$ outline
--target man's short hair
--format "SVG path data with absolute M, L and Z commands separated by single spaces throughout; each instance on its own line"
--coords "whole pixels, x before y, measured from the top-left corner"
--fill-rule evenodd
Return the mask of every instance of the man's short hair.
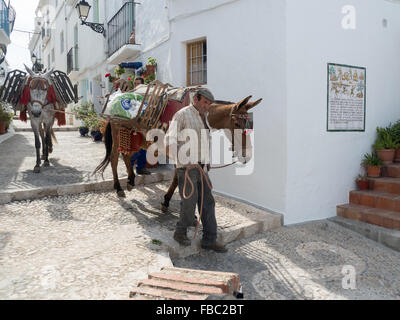
M 144 84 L 145 82 L 143 78 L 141 77 L 137 77 L 136 76 L 135 81 L 138 80 L 142 83 L 140 84 Z

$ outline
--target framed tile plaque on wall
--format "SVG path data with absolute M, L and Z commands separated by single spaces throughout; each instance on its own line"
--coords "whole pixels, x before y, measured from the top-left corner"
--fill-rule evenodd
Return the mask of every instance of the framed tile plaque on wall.
M 366 107 L 366 68 L 347 65 L 328 63 L 327 109 L 327 131 L 331 132 L 344 131 L 365 131 Z

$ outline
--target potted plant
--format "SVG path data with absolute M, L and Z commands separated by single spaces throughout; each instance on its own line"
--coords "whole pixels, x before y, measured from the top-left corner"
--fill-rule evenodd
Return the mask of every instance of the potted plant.
M 124 67 L 123 69 L 122 67 L 118 65 L 116 69 L 115 68 L 114 72 L 117 78 L 121 78 L 122 75 L 125 74 L 126 71 Z
M 357 185 L 359 190 L 368 190 L 369 188 L 369 181 L 367 177 L 368 176 L 359 175 L 356 180 Z
M 362 165 L 367 169 L 367 173 L 368 177 L 375 178 L 380 177 L 380 172 L 382 164 L 382 160 L 379 158 L 375 152 L 371 152 L 373 153 L 368 153 L 364 154 L 364 157 L 362 161 Z
M 102 125 L 102 120 L 98 118 L 98 116 L 96 112 L 91 112 L 85 121 L 90 130 L 90 133 L 94 141 L 101 141 L 103 137 L 103 135 L 100 130 L 100 129 Z
M 398 145 L 394 140 L 392 137 L 390 127 L 385 128 L 381 128 L 377 127 L 376 131 L 377 129 L 378 136 L 374 143 L 373 147 L 377 154 L 380 159 L 382 160 L 383 164 L 389 164 L 393 162 L 395 155 L 396 149 Z
M 82 123 L 82 125 L 79 129 L 79 131 L 82 137 L 86 136 L 88 134 L 89 130 L 89 126 L 88 117 L 90 117 L 90 115 L 94 113 L 94 107 L 93 103 L 89 102 L 85 102 L 78 106 L 74 108 L 73 107 L 73 112 L 77 114 L 76 117 L 79 121 L 80 119 Z
M 155 58 L 149 57 L 146 66 L 145 77 L 146 77 L 153 74 L 155 78 L 155 74 L 157 63 L 157 62 Z
M 4 104 L 0 104 L 0 134 L 2 134 L 6 133 L 9 126 L 11 122 L 13 117 L 13 113 L 8 111 L 5 106 Z
M 146 85 L 151 83 L 151 82 L 155 80 L 155 74 L 153 73 L 148 75 L 144 78 L 144 80 Z
M 399 162 L 400 162 L 400 120 L 398 120 L 395 124 L 391 125 L 390 126 L 390 134 L 395 143 L 399 146 L 396 148 L 395 157 L 394 161 Z

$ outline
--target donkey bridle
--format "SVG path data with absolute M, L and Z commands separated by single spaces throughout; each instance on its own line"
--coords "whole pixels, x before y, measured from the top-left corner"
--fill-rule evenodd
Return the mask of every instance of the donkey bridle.
M 48 90 L 50 86 L 47 80 L 48 79 L 46 79 L 39 77 L 32 77 L 29 82 L 29 88 L 35 90 L 39 85 L 40 83 L 40 89 L 44 91 L 44 90 Z M 44 103 L 38 100 L 32 100 L 29 102 L 33 103 L 37 103 L 41 105 L 42 107 L 42 108 L 48 104 L 46 103 Z M 46 100 L 47 102 L 47 97 Z

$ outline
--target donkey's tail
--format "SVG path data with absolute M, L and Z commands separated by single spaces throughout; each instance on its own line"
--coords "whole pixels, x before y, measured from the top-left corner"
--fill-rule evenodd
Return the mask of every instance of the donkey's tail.
M 110 121 L 107 125 L 105 132 L 105 136 L 104 138 L 106 150 L 106 155 L 104 159 L 98 166 L 94 171 L 92 174 L 93 175 L 99 172 L 103 175 L 104 171 L 109 164 L 111 159 L 112 146 L 113 142 L 112 135 L 111 124 Z

